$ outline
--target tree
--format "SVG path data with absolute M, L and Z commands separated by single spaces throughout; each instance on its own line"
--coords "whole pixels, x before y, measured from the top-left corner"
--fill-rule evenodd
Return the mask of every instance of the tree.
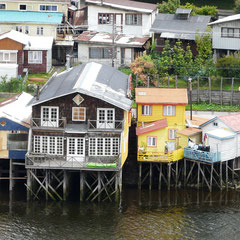
M 170 13 L 174 14 L 176 11 L 176 9 L 180 7 L 180 0 L 168 0 L 168 2 L 163 1 L 162 3 L 158 3 L 158 8 L 160 13 Z
M 185 52 L 185 63 L 186 71 L 187 71 L 186 75 L 191 76 L 193 75 L 193 56 L 190 45 L 187 45 Z
M 186 75 L 185 57 L 184 50 L 182 46 L 182 43 L 179 39 L 175 44 L 173 48 L 173 58 L 172 62 L 174 69 L 174 73 L 177 75 L 183 76 Z
M 239 14 L 240 12 L 240 0 L 235 0 L 235 9 L 234 7 L 235 13 Z

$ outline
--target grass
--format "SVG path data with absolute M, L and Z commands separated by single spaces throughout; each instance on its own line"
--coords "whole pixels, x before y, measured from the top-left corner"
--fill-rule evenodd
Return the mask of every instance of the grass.
M 232 105 L 234 106 L 226 105 L 221 105 L 210 103 L 212 104 L 205 103 L 201 103 L 199 104 L 193 104 L 192 107 L 193 110 L 202 111 L 216 111 L 229 112 L 233 112 L 240 111 L 240 105 Z M 186 108 L 186 110 L 190 110 L 190 105 L 187 105 Z

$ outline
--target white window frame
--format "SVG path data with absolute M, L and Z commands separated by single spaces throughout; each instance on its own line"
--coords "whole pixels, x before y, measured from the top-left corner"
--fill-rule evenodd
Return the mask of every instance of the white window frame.
M 48 4 L 39 4 L 39 11 L 48 12 L 58 12 L 58 5 Z M 45 6 L 45 7 L 49 6 L 53 7 L 54 5 L 56 8 L 56 10 L 41 10 L 41 6 Z
M 63 155 L 64 151 L 64 148 L 63 137 L 55 136 L 41 136 L 38 135 L 34 136 L 34 143 L 33 150 L 34 148 L 34 153 L 46 154 L 53 155 Z M 50 147 L 53 146 L 53 148 Z
M 171 139 L 176 139 L 177 135 L 177 129 L 168 129 L 168 138 Z
M 0 54 L 2 54 L 2 60 L 0 60 L 0 62 L 11 63 L 9 62 L 13 63 L 17 63 L 17 52 L 19 51 L 15 50 L 0 50 Z M 13 62 L 11 62 L 11 54 L 14 54 L 15 56 L 15 61 Z M 9 57 L 6 57 L 7 56 Z
M 20 32 L 24 33 L 23 32 L 24 27 L 21 25 L 16 25 L 15 30 L 19 32 Z
M 120 149 L 120 138 L 116 137 L 108 137 L 104 138 L 89 138 L 89 156 L 115 156 L 119 155 Z M 102 143 L 102 148 L 99 147 L 98 143 Z M 101 152 L 103 154 L 98 154 Z
M 72 107 L 72 121 L 86 121 L 86 108 L 84 107 Z M 79 109 L 77 110 L 84 109 L 84 119 L 83 120 L 81 119 L 74 119 L 74 109 Z
M 152 114 L 152 105 L 142 105 L 142 115 L 147 116 L 153 115 Z
M 36 35 L 42 36 L 43 34 L 44 36 L 44 30 L 43 26 L 37 26 L 37 30 Z
M 57 106 L 41 106 L 41 126 L 52 127 L 58 127 L 59 125 L 59 107 Z M 48 109 L 48 119 L 45 120 L 44 113 L 44 109 Z M 56 113 L 56 119 L 54 118 L 52 118 L 52 110 L 57 110 Z
M 19 11 L 27 11 L 27 4 L 20 3 L 18 6 Z M 25 5 L 26 7 L 26 9 L 24 10 L 20 9 L 21 4 L 22 5 Z
M 99 128 L 114 129 L 115 127 L 115 109 L 113 108 L 97 108 L 97 128 Z M 112 111 L 112 119 L 108 119 L 108 111 Z M 104 119 L 100 119 L 100 117 L 102 117 L 100 113 L 101 112 L 103 112 L 104 110 Z
M 0 1 L 0 4 L 5 5 L 5 8 L 3 9 L 0 8 L 0 10 L 7 10 L 7 4 L 5 3 L 1 3 Z
M 28 63 L 31 64 L 42 64 L 42 51 L 28 51 Z
M 176 106 L 174 105 L 164 105 L 163 108 L 163 115 L 166 116 L 175 116 L 176 114 Z
M 81 137 L 68 137 L 67 140 L 67 156 L 83 156 L 81 157 L 85 156 L 85 138 Z M 80 154 L 78 153 L 78 149 L 79 145 L 78 144 L 78 140 L 81 140 L 82 142 L 81 152 L 83 153 Z M 70 150 L 70 141 L 73 140 L 74 142 L 73 147 L 74 153 L 71 153 Z
M 147 146 L 150 147 L 156 147 L 157 145 L 157 137 L 153 136 L 147 136 Z

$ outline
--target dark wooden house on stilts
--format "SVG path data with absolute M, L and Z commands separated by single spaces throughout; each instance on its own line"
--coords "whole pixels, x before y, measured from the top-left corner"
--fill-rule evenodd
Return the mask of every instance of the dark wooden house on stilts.
M 129 76 L 111 67 L 92 62 L 69 69 L 51 78 L 43 87 L 31 103 L 33 112 L 29 137 L 29 148 L 26 157 L 27 179 L 28 198 L 39 198 L 39 195 L 42 191 L 46 196 L 46 198 L 66 200 L 70 182 L 70 178 L 73 172 L 79 177 L 80 200 L 101 201 L 107 199 L 111 201 L 121 193 L 122 189 L 122 169 L 128 154 L 128 133 L 131 120 L 130 110 L 132 102 L 129 98 Z

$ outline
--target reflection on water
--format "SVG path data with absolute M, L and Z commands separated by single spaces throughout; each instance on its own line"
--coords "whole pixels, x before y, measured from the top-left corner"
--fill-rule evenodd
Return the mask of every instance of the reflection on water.
M 24 191 L 16 192 L 9 196 L 6 190 L 0 190 L 0 239 L 85 239 L 126 239 L 130 240 L 143 239 L 238 239 L 240 219 L 240 193 L 234 191 L 224 192 L 215 192 L 211 194 L 206 192 L 192 190 L 162 191 L 148 191 L 143 190 L 140 192 L 134 189 L 125 189 L 122 202 L 121 204 L 105 202 L 103 203 L 80 203 L 76 200 L 65 202 L 25 201 L 25 195 Z

